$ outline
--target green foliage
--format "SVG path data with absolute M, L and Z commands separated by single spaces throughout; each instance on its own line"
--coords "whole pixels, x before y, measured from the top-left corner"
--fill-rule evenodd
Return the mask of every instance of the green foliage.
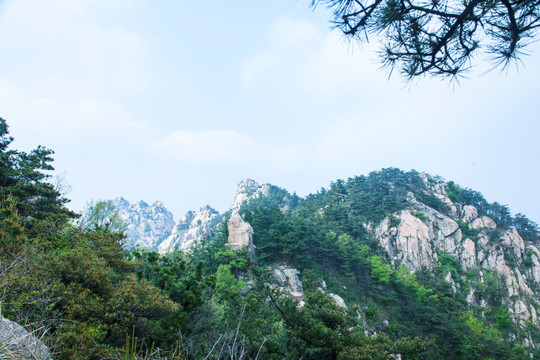
M 468 223 L 459 220 L 455 220 L 457 224 L 458 224 L 464 238 L 468 238 L 474 241 L 478 239 L 478 235 L 480 231 L 479 229 L 473 229 L 469 227 Z
M 384 334 L 374 335 L 366 335 L 358 322 L 358 318 L 355 314 L 355 309 L 348 310 L 340 307 L 334 303 L 331 297 L 314 287 L 321 280 L 309 275 L 305 278 L 306 290 L 303 305 L 299 310 L 296 303 L 289 298 L 270 293 L 271 302 L 283 317 L 287 339 L 288 347 L 287 358 L 324 359 L 391 359 L 393 354 L 400 353 L 406 354 L 412 358 L 425 350 L 427 343 L 417 338 L 404 338 L 394 341 Z
M 242 213 L 248 208 L 276 208 L 285 209 L 288 211 L 295 210 L 301 202 L 301 198 L 295 194 L 291 194 L 286 190 L 273 185 L 265 184 L 268 188 L 267 194 L 264 196 L 260 196 L 254 197 L 242 205 L 240 212 Z
M 7 150 L 13 138 L 8 136 L 8 127 L 4 119 L 0 118 L 0 199 L 11 197 L 15 204 L 15 208 L 19 217 L 27 232 L 33 234 L 43 233 L 39 230 L 45 226 L 50 234 L 76 215 L 64 206 L 69 200 L 61 197 L 60 193 L 48 181 L 50 176 L 47 172 L 55 169 L 51 166 L 53 151 L 40 146 L 28 153 L 14 150 Z
M 256 208 L 246 212 L 244 216 L 254 229 L 254 242 L 258 250 L 258 258 L 263 263 L 268 263 L 274 261 L 285 261 L 294 264 L 302 265 L 309 262 L 310 254 L 309 244 L 312 238 L 318 237 L 317 235 L 307 222 L 298 217 L 285 216 L 277 207 L 273 208 Z
M 368 259 L 371 267 L 371 274 L 373 278 L 382 283 L 388 284 L 390 280 L 390 277 L 394 272 L 391 265 L 383 262 L 379 256 L 373 256 Z
M 522 262 L 521 261 L 521 266 L 525 269 L 529 269 L 533 266 L 533 262 L 532 257 L 534 253 L 535 255 L 534 250 L 530 249 L 527 249 L 525 256 Z
M 101 201 L 90 201 L 87 205 L 85 211 L 77 223 L 80 228 L 87 230 L 91 230 L 95 231 L 99 229 L 108 230 L 112 232 L 121 233 L 127 231 L 127 225 L 121 218 L 116 208 L 112 202 L 100 200 Z
M 214 256 L 215 260 L 221 265 L 226 264 L 230 266 L 231 268 L 239 270 L 245 270 L 249 262 L 249 256 L 246 250 L 240 251 L 233 251 L 229 248 L 221 248 Z
M 399 225 L 401 220 L 397 217 L 391 214 L 390 216 L 389 214 L 390 226 L 391 227 L 397 228 Z
M 491 217 L 499 227 L 504 228 L 514 225 L 522 237 L 526 240 L 538 244 L 540 240 L 540 231 L 537 224 L 529 219 L 524 215 L 520 213 L 513 218 L 507 205 L 502 205 L 496 202 L 490 203 L 485 199 L 481 193 L 467 188 L 463 188 L 451 181 L 447 185 L 447 193 L 450 199 L 455 203 L 470 205 L 474 206 L 478 209 L 479 215 L 485 215 Z
M 7 124 L 0 120 L 0 277 L 0 299 L 3 315 L 22 324 L 44 329 L 46 341 L 54 343 L 58 359 L 143 358 L 151 359 L 170 358 L 184 359 L 255 358 L 262 353 L 264 359 L 390 359 L 398 352 L 405 359 L 430 359 L 444 356 L 450 359 L 523 358 L 525 351 L 521 346 L 499 341 L 515 333 L 521 339 L 525 331 L 540 339 L 540 331 L 530 326 L 525 329 L 516 327 L 504 305 L 505 295 L 501 278 L 494 271 L 485 271 L 482 283 L 478 271 L 469 270 L 465 273 L 458 260 L 448 254 L 438 253 L 440 266 L 430 269 L 422 268 L 412 274 L 404 265 L 394 269 L 377 241 L 367 232 L 364 224 L 376 225 L 388 215 L 392 227 L 399 226 L 399 219 L 392 214 L 405 209 L 410 191 L 419 200 L 444 212 L 446 206 L 429 193 L 423 179 L 416 173 L 390 169 L 336 182 L 303 200 L 278 188 L 271 188 L 269 198 L 261 197 L 242 207 L 241 213 L 254 229 L 254 240 L 262 267 L 252 263 L 247 251 L 233 251 L 226 246 L 228 234 L 225 222 L 210 241 L 195 246 L 189 254 L 175 252 L 163 255 L 140 249 L 128 251 L 123 247 L 125 227 L 110 202 L 94 202 L 76 227 L 67 221 L 72 214 L 63 207 L 65 200 L 46 183 L 52 153 L 42 148 L 27 154 L 8 149 Z M 301 303 L 269 284 L 273 283 L 270 264 L 284 263 L 302 270 L 305 294 Z M 468 307 L 462 295 L 473 285 L 478 296 L 492 306 L 481 310 L 483 315 Z M 475 194 L 451 184 L 449 192 L 454 199 L 481 199 Z M 320 290 L 322 283 L 320 276 L 326 280 L 328 290 L 345 298 L 348 308 L 339 307 L 328 293 Z M 449 271 L 461 289 L 454 291 L 444 279 Z M 462 234 L 475 239 L 476 232 L 460 221 Z M 521 226 L 534 236 L 535 226 L 520 216 Z M 488 209 L 504 221 L 505 207 Z M 532 253 L 528 252 L 521 266 L 532 265 Z M 425 214 L 418 212 L 416 216 L 426 221 Z
M 423 212 L 416 211 L 413 215 L 422 221 L 426 221 L 427 220 L 427 216 Z
M 540 241 L 540 230 L 537 224 L 529 219 L 525 215 L 518 213 L 514 218 L 512 223 L 515 227 L 524 240 L 536 243 L 537 245 Z

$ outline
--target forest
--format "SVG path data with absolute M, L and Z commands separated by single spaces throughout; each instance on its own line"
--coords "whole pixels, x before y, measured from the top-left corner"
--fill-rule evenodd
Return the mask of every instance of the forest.
M 398 222 L 392 215 L 408 207 L 408 194 L 441 213 L 448 213 L 448 205 L 430 193 L 417 172 L 386 169 L 332 183 L 328 188 L 303 198 L 273 186 L 268 196 L 245 203 L 238 212 L 252 225 L 256 259 L 245 250 L 233 251 L 226 246 L 228 233 L 225 221 L 216 232 L 190 251 L 161 254 L 138 248 L 125 250 L 123 233 L 112 223 L 96 216 L 80 221 L 80 215 L 66 208 L 68 201 L 50 181 L 54 151 L 39 146 L 29 153 L 12 149 L 7 122 L 0 118 L 0 293 L 1 315 L 23 326 L 45 342 L 56 359 L 330 359 L 523 359 L 540 356 L 539 350 L 522 346 L 524 337 L 540 343 L 540 330 L 531 322 L 524 327 L 514 321 L 505 306 L 507 300 L 501 278 L 494 272 L 484 271 L 481 285 L 478 269 L 465 269 L 454 256 L 438 252 L 438 265 L 411 273 L 405 266 L 392 266 L 389 257 L 364 224 L 377 224 L 387 217 Z M 512 216 L 508 206 L 487 202 L 481 194 L 451 182 L 449 196 L 453 202 L 476 206 L 480 214 L 492 217 L 502 229 L 514 226 L 528 243 L 539 244 L 539 227 L 523 214 Z M 304 289 L 302 303 L 272 285 L 272 268 L 280 263 L 299 269 Z M 470 306 L 464 297 L 473 282 L 489 307 Z M 455 292 L 445 278 L 449 272 L 460 283 L 461 292 Z M 461 222 L 461 230 L 474 240 L 478 232 Z M 329 292 L 337 294 L 347 302 L 345 307 L 336 304 Z M 515 266 L 531 266 L 530 259 Z

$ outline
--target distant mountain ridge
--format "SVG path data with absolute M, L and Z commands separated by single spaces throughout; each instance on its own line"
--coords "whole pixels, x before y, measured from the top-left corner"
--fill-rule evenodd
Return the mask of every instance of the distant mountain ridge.
M 218 223 L 222 220 L 222 215 L 217 211 L 208 205 L 201 208 L 198 212 L 188 211 L 185 216 L 176 223 L 169 236 L 164 241 L 159 244 L 158 249 L 159 253 L 165 253 L 173 251 L 187 251 L 199 240 L 206 235 L 209 235 Z
M 469 308 L 480 314 L 498 301 L 487 291 L 493 286 L 494 276 L 499 279 L 496 286 L 504 295 L 498 306 L 502 305 L 514 323 L 524 329 L 528 326 L 540 327 L 540 258 L 538 226 L 520 214 L 512 218 L 506 206 L 487 203 L 479 193 L 422 173 L 406 173 L 390 170 L 376 175 L 373 185 L 367 177 L 352 178 L 346 181 L 338 180 L 316 194 L 302 198 L 270 184 L 260 185 L 252 179 L 246 179 L 239 183 L 234 193 L 231 210 L 221 214 L 209 206 L 202 207 L 198 212 L 190 211 L 174 225 L 171 215 L 159 201 L 151 205 L 141 202 L 131 205 L 122 198 L 113 200 L 121 215 L 128 223 L 128 238 L 132 244 L 163 253 L 179 250 L 188 251 L 199 241 L 210 240 L 220 224 L 228 220 L 229 245 L 231 249 L 248 248 L 253 255 L 271 249 L 261 241 L 266 230 L 259 225 L 252 227 L 244 214 L 266 208 L 277 208 L 285 217 L 297 210 L 319 223 L 334 222 L 341 217 L 356 216 L 359 222 L 351 234 L 365 232 L 377 242 L 395 271 L 404 266 L 412 272 L 445 268 L 444 280 L 451 288 L 455 297 L 463 299 Z M 536 347 L 539 342 L 528 332 L 519 341 L 526 347 Z M 291 273 L 299 273 L 285 257 L 281 266 Z M 290 260 L 302 255 L 299 249 L 288 253 Z M 373 198 L 370 192 L 382 192 Z M 279 253 L 279 248 L 271 247 L 272 251 Z
M 127 227 L 126 236 L 127 236 L 126 243 L 128 247 L 143 247 L 154 251 L 158 251 L 158 246 L 169 236 L 174 226 L 173 214 L 167 210 L 162 202 L 157 201 L 150 205 L 143 201 L 132 204 L 121 196 L 111 201 L 117 210 L 120 217 L 125 223 Z
M 163 253 L 175 251 L 188 251 L 199 241 L 207 236 L 211 237 L 216 228 L 224 219 L 224 215 L 208 205 L 202 207 L 197 211 L 189 211 L 175 223 L 172 213 L 167 210 L 162 202 L 158 201 L 150 205 L 143 201 L 132 204 L 121 196 L 111 201 L 117 210 L 121 219 L 127 224 L 126 239 L 127 247 L 140 247 Z M 268 184 L 260 185 L 252 179 L 245 179 L 237 185 L 232 201 L 232 209 L 226 213 L 237 212 L 244 203 L 257 199 L 261 199 L 269 195 L 273 187 Z

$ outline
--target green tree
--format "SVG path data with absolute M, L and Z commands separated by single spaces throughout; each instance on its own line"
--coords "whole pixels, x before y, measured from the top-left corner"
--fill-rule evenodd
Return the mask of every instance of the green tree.
M 122 220 L 114 204 L 110 201 L 98 200 L 100 201 L 91 201 L 87 204 L 86 209 L 81 217 L 77 221 L 79 227 L 86 230 L 95 230 L 99 229 L 110 230 L 111 232 L 124 233 L 127 229 L 126 221 Z
M 64 205 L 70 200 L 64 199 L 61 195 L 48 180 L 52 177 L 47 173 L 55 169 L 51 166 L 53 151 L 40 146 L 28 153 L 8 148 L 14 138 L 8 136 L 8 126 L 5 120 L 0 117 L 0 198 L 11 196 L 14 201 L 17 214 L 29 234 L 46 233 L 52 235 L 70 219 L 76 217 L 76 214 L 68 210 Z
M 521 49 L 532 41 L 540 24 L 540 6 L 537 0 L 514 1 L 510 0 L 485 1 L 481 0 L 468 0 L 460 2 L 447 0 L 427 2 L 402 0 L 312 0 L 312 7 L 324 2 L 333 10 L 333 22 L 348 37 L 363 41 L 378 36 L 384 43 L 380 54 L 383 66 L 393 69 L 397 66 L 402 74 L 408 78 L 426 74 L 446 77 L 461 74 L 470 68 L 471 59 L 480 51 L 485 51 L 492 57 L 494 65 L 505 67 L 512 60 L 518 60 L 522 53 Z

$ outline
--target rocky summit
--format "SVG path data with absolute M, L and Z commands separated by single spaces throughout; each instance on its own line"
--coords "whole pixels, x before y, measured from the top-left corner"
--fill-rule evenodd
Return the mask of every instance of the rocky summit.
M 127 237 L 126 242 L 129 247 L 142 247 L 156 251 L 161 243 L 170 235 L 174 225 L 173 214 L 166 209 L 163 203 L 158 201 L 150 205 L 143 201 L 131 204 L 124 198 L 120 197 L 113 200 L 112 203 L 116 208 L 120 217 L 125 223 L 127 227 L 126 233 Z
M 429 272 L 439 273 L 456 299 L 463 299 L 468 310 L 486 317 L 495 299 L 485 291 L 496 286 L 502 297 L 497 300 L 513 323 L 522 328 L 539 327 L 540 252 L 537 238 L 526 233 L 525 240 L 518 228 L 526 231 L 522 217 L 512 218 L 507 208 L 497 204 L 489 204 L 478 193 L 424 173 L 391 173 L 391 180 L 360 177 L 334 183 L 329 189 L 303 199 L 275 186 L 267 184 L 261 185 L 250 179 L 241 180 L 234 193 L 231 209 L 223 215 L 209 206 L 202 207 L 198 212 L 190 211 L 173 226 L 172 215 L 158 202 L 151 206 L 143 202 L 132 205 L 120 198 L 114 201 L 121 215 L 128 223 L 128 238 L 134 244 L 164 253 L 175 251 L 187 252 L 200 241 L 207 244 L 218 232 L 220 223 L 227 226 L 226 246 L 232 251 L 247 250 L 253 261 L 260 255 L 273 279 L 272 288 L 279 288 L 303 304 L 304 294 L 302 279 L 302 243 L 309 234 L 309 229 L 298 230 L 303 235 L 295 240 L 293 225 L 286 225 L 290 218 L 314 216 L 311 224 L 327 231 L 326 240 L 335 238 L 336 256 L 346 259 L 364 250 L 356 250 L 352 243 L 356 237 L 375 240 L 378 255 L 361 260 L 374 270 L 388 260 L 390 274 L 404 268 L 412 274 Z M 353 299 L 344 292 L 326 290 L 326 280 L 322 279 L 319 289 L 329 295 L 334 303 L 345 309 Z M 340 217 L 351 221 L 350 233 L 332 229 L 331 225 Z M 538 343 L 528 331 L 521 335 L 521 345 L 530 348 L 536 347 Z M 354 273 L 355 264 L 341 265 L 344 272 Z M 343 260 L 323 258 L 323 264 Z M 388 281 L 381 275 L 371 275 L 384 283 Z M 286 226 L 288 233 L 281 235 L 279 226 Z M 267 259 L 276 257 L 277 262 L 270 266 Z M 277 245 L 282 237 L 290 242 Z M 381 326 L 385 327 L 389 320 L 384 319 Z M 341 246 L 346 253 L 339 255 Z M 276 211 L 263 216 L 270 209 Z M 255 218 L 257 226 L 250 224 Z M 308 247 L 318 246 L 312 243 Z
M 216 225 L 221 221 L 222 217 L 215 209 L 207 205 L 199 210 L 198 212 L 190 211 L 174 225 L 172 232 L 158 247 L 160 253 L 165 253 L 173 251 L 186 251 L 190 249 L 200 240 L 205 236 L 211 236 L 211 234 Z

